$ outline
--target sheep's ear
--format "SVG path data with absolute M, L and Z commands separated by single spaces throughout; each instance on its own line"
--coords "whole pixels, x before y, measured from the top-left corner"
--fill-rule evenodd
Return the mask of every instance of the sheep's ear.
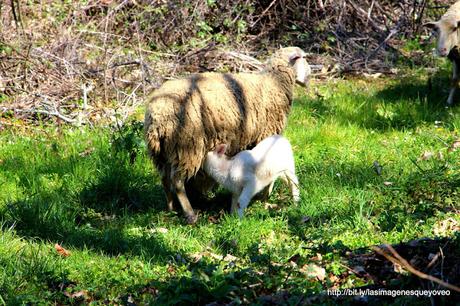
M 216 152 L 219 156 L 225 154 L 227 147 L 227 145 L 225 144 L 221 144 L 217 146 L 215 150 Z
M 438 24 L 438 22 L 426 22 L 428 23 L 423 24 L 423 26 L 431 29 L 436 28 Z
M 296 77 L 296 83 L 302 86 L 307 86 L 308 80 L 308 78 L 311 73 L 311 68 L 307 62 L 304 58 L 306 54 L 303 50 L 296 48 L 299 50 L 296 50 L 290 54 L 289 59 L 290 64 L 291 64 L 294 69 Z
M 303 54 L 299 52 L 295 51 L 296 52 L 292 52 L 289 56 L 289 62 L 293 63 L 299 59 L 303 57 Z

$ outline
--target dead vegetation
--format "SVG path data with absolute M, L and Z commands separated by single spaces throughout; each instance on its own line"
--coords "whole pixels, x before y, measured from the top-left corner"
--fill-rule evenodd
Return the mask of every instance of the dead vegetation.
M 298 45 L 309 53 L 309 63 L 323 65 L 322 74 L 356 72 L 388 72 L 400 56 L 413 56 L 401 49 L 407 39 L 418 37 L 421 33 L 428 34 L 421 26 L 428 13 L 434 18 L 442 14 L 450 1 L 427 1 L 343 0 L 339 1 L 319 0 L 298 1 L 292 0 L 250 1 L 246 0 L 220 1 L 101 0 L 58 2 L 48 0 L 23 3 L 17 0 L 0 3 L 0 101 L 1 119 L 16 118 L 31 120 L 52 118 L 60 122 L 81 124 L 107 118 L 111 120 L 123 120 L 141 104 L 146 94 L 159 85 L 163 80 L 187 73 L 212 70 L 226 71 L 259 70 L 262 64 L 254 58 L 264 58 L 267 51 L 282 45 Z

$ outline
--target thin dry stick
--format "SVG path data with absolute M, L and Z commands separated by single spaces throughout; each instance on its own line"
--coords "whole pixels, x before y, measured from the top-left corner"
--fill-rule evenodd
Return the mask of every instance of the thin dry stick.
M 278 0 L 273 0 L 265 10 L 259 15 L 258 19 L 254 21 L 251 25 L 251 27 L 254 27 L 263 17 L 268 11 L 276 2 Z
M 140 61 L 140 66 L 142 74 L 142 79 L 141 81 L 143 93 L 143 95 L 144 99 L 146 95 L 145 80 L 147 77 L 148 70 L 147 72 L 145 67 L 144 62 L 141 45 L 141 41 L 139 28 L 139 24 L 137 20 L 136 20 L 135 24 L 136 34 L 138 42 L 138 50 L 137 50 Z
M 409 263 L 396 252 L 392 246 L 388 244 L 384 244 L 385 248 L 391 252 L 393 256 L 389 255 L 380 248 L 376 246 L 373 246 L 372 249 L 379 254 L 383 256 L 390 261 L 395 264 L 399 265 L 411 273 L 419 277 L 420 278 L 429 280 L 439 284 L 447 288 L 455 291 L 460 292 L 460 287 L 450 284 L 442 280 L 431 275 L 426 274 L 413 268 Z

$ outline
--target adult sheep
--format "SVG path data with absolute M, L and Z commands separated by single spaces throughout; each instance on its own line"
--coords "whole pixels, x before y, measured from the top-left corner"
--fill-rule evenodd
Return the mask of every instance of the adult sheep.
M 460 39 L 460 1 L 458 1 L 452 5 L 442 17 L 438 21 L 425 23 L 425 26 L 436 29 L 437 31 L 437 45 L 436 52 L 439 56 L 448 58 L 452 62 L 453 68 L 450 92 L 447 101 L 447 105 L 452 105 L 454 102 L 454 97 L 458 87 L 458 83 L 460 79 L 459 73 L 460 65 L 460 55 L 459 51 Z
M 181 79 L 167 81 L 148 97 L 144 124 L 146 141 L 150 155 L 161 176 L 169 210 L 173 209 L 174 193 L 180 202 L 188 223 L 195 223 L 197 219 L 188 199 L 184 185 L 185 181 L 193 177 L 202 166 L 208 152 L 213 150 L 218 144 L 224 143 L 228 144 L 228 154 L 232 155 L 247 148 L 255 145 L 268 136 L 281 133 L 285 126 L 292 103 L 295 82 L 305 85 L 311 69 L 304 58 L 305 54 L 299 47 L 280 48 L 269 59 L 264 70 L 259 73 L 200 73 Z

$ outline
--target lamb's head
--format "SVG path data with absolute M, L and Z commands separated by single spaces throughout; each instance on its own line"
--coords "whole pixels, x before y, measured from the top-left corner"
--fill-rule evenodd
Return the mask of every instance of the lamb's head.
M 442 18 L 439 21 L 426 23 L 425 26 L 435 29 L 437 33 L 437 46 L 436 51 L 437 55 L 443 57 L 447 56 L 452 49 L 456 48 L 460 41 L 459 36 L 460 30 L 459 32 L 460 21 L 453 16 L 449 16 Z
M 205 160 L 204 167 L 205 171 L 212 176 L 212 173 L 216 171 L 217 170 L 221 170 L 222 166 L 224 166 L 225 162 L 228 158 L 225 154 L 225 153 L 227 149 L 227 145 L 225 144 L 220 144 L 212 151 L 208 152 Z
M 305 59 L 305 52 L 301 49 L 297 47 L 286 47 L 280 49 L 273 54 L 268 61 L 268 66 L 272 67 L 277 66 L 281 66 L 290 67 L 293 69 L 297 83 L 301 85 L 306 86 L 308 82 L 308 78 L 311 73 L 311 69 L 309 65 Z

